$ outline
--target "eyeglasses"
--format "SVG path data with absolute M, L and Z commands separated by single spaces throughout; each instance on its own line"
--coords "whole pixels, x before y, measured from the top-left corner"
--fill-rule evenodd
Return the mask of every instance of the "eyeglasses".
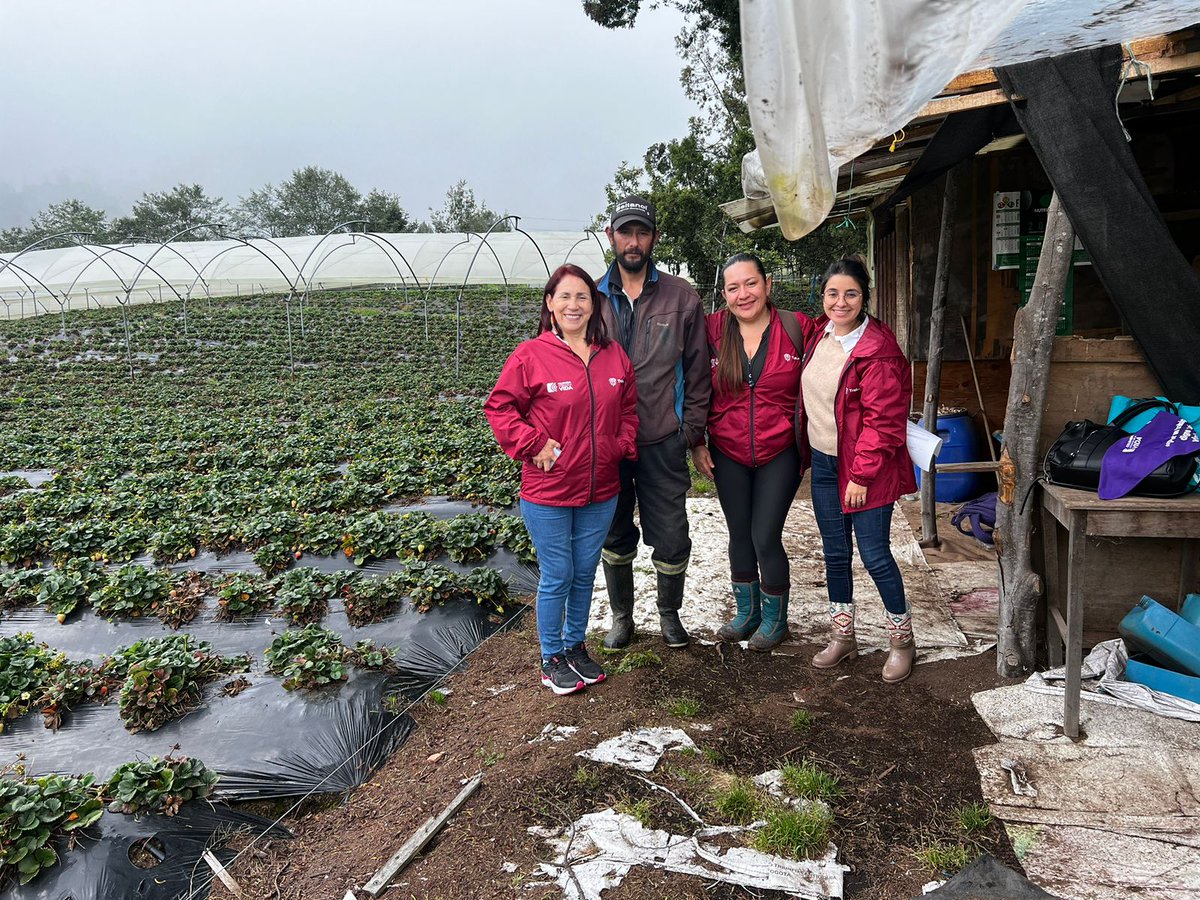
M 824 292 L 824 297 L 829 300 L 835 300 L 841 297 L 849 302 L 853 302 L 861 298 L 861 292 L 856 290 L 849 290 L 841 292 L 835 289 L 826 289 Z

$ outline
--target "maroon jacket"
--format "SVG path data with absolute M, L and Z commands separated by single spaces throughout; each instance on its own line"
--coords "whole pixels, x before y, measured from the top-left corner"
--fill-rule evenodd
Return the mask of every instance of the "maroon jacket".
M 523 462 L 521 496 L 528 501 L 548 506 L 575 507 L 608 500 L 620 492 L 618 465 L 622 458 L 637 459 L 637 394 L 632 364 L 619 344 L 611 340 L 603 350 L 594 348 L 587 366 L 556 334 L 549 331 L 519 345 L 507 360 L 483 410 L 504 453 Z M 561 454 L 548 473 L 531 463 L 550 437 L 561 443 Z
M 717 382 L 717 357 L 728 313 L 724 310 L 708 315 L 706 321 L 712 379 L 712 393 L 707 428 L 711 441 L 721 453 L 744 466 L 753 467 L 765 464 L 795 444 L 795 417 L 797 398 L 800 389 L 801 357 L 780 322 L 780 315 L 796 315 L 791 312 L 772 309 L 766 359 L 759 380 L 752 390 L 745 387 L 735 395 L 720 391 Z
M 852 351 L 842 372 L 835 401 L 835 416 L 838 434 L 839 492 L 845 513 L 850 513 L 843 500 L 850 480 L 867 488 L 866 503 L 858 511 L 893 504 L 900 496 L 917 490 L 913 466 L 906 447 L 906 432 L 912 393 L 911 369 L 891 330 L 872 316 L 864 333 Z M 800 313 L 807 330 L 805 364 L 809 361 L 828 321 L 824 315 L 815 320 Z M 811 462 L 806 423 L 801 402 L 799 433 L 802 472 Z

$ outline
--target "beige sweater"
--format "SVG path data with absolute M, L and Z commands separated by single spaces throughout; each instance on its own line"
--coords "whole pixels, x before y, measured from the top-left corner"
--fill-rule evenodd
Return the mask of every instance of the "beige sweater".
M 832 332 L 820 339 L 802 375 L 803 406 L 807 420 L 807 435 L 812 448 L 827 455 L 836 456 L 838 452 L 838 439 L 834 405 L 841 372 L 849 356 Z

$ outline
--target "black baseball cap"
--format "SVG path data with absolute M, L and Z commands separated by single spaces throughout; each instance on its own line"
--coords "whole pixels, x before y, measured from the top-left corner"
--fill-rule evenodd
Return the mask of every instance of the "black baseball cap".
M 630 195 L 619 200 L 613 207 L 611 217 L 611 228 L 616 230 L 626 223 L 634 221 L 645 224 L 653 230 L 657 230 L 655 208 L 650 201 L 639 195 Z

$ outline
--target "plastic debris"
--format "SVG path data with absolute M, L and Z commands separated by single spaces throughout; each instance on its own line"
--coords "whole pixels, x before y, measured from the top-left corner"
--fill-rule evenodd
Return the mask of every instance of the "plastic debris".
M 680 729 L 660 727 L 632 730 L 602 742 L 594 748 L 580 751 L 576 755 L 599 762 L 610 763 L 641 772 L 652 772 L 663 754 L 669 750 L 698 749 L 690 737 Z
M 549 742 L 561 742 L 566 740 L 580 729 L 576 726 L 571 726 L 555 725 L 551 723 L 545 726 L 539 735 L 529 741 L 528 744 L 533 744 Z
M 546 838 L 557 855 L 557 863 L 542 863 L 541 869 L 555 879 L 567 900 L 601 900 L 601 891 L 617 886 L 634 865 L 647 865 L 700 878 L 762 890 L 778 890 L 790 896 L 815 899 L 843 897 L 843 877 L 848 868 L 836 862 L 836 847 L 830 844 L 824 857 L 807 860 L 790 860 L 742 847 L 726 849 L 704 839 L 720 834 L 734 834 L 751 830 L 743 827 L 726 827 L 700 830 L 690 837 L 645 828 L 633 817 L 608 809 L 583 816 L 564 829 L 529 828 L 529 833 Z

